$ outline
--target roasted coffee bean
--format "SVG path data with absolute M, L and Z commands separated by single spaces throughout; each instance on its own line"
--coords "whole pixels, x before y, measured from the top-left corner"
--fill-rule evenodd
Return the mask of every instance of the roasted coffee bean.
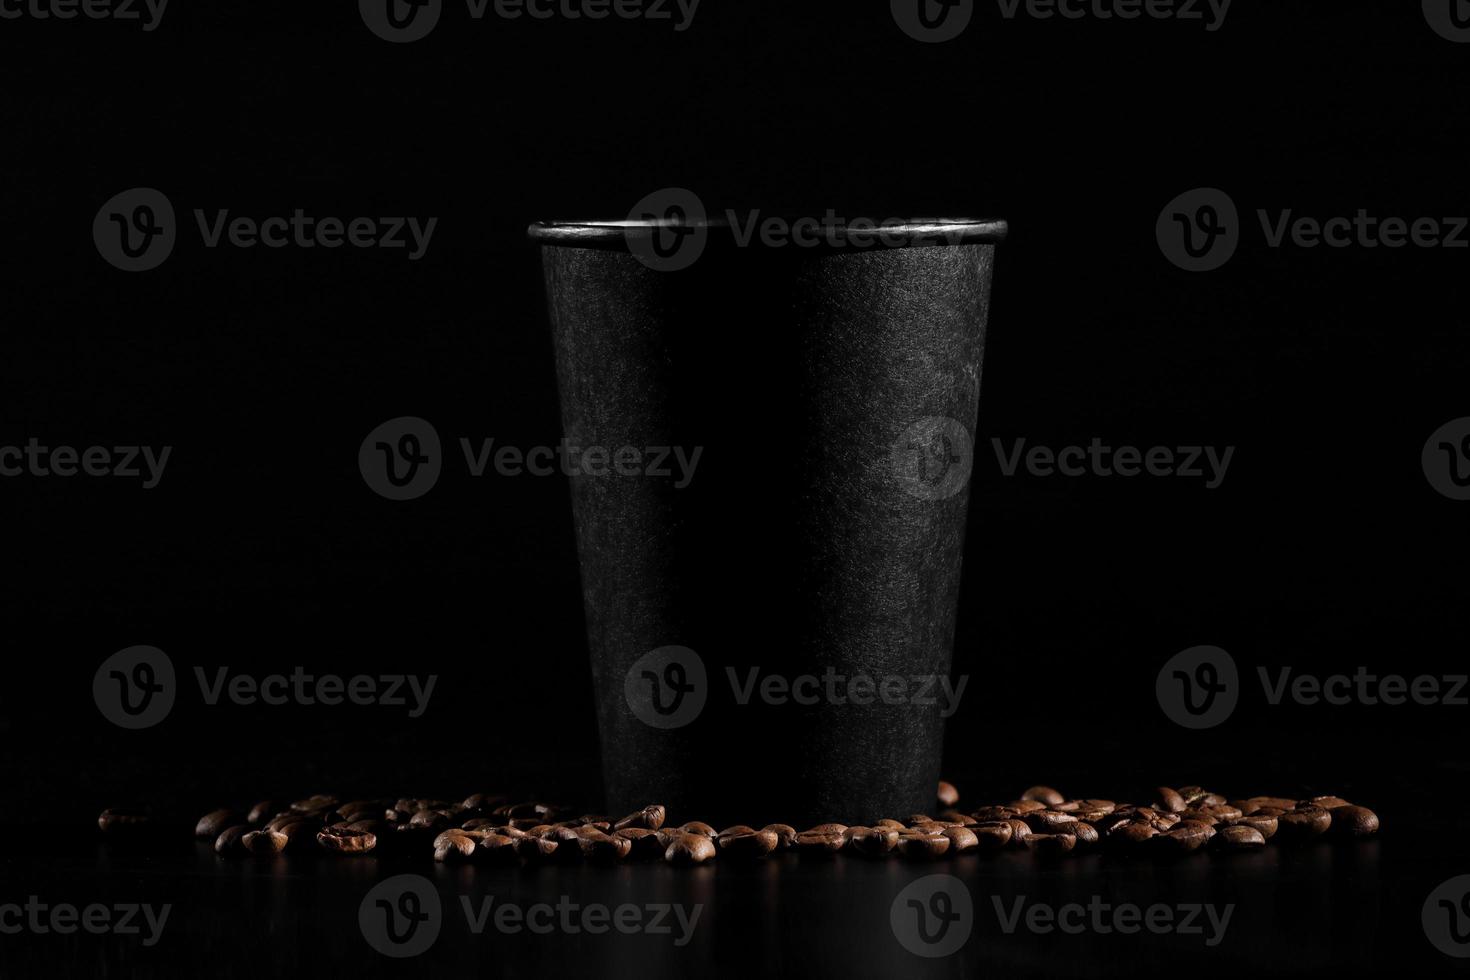
M 952 845 L 951 839 L 941 834 L 928 835 L 922 834 L 900 835 L 897 844 L 898 851 L 904 858 L 912 860 L 935 860 L 949 851 Z
M 1039 801 L 1027 799 L 1013 801 L 1004 805 L 1019 815 L 1024 816 L 1025 813 L 1037 811 L 1046 809 L 1047 804 Z
M 1206 824 L 1212 826 L 1219 821 L 1215 816 L 1204 811 L 1192 808 L 1188 808 L 1179 812 L 1178 815 L 1181 821 L 1191 821 Z
M 1081 807 L 1080 802 L 1073 800 L 1066 800 L 1050 805 L 1048 809 L 1058 812 L 1073 813 Z
M 1210 835 L 1206 833 L 1207 827 L 1201 824 L 1193 823 L 1177 827 L 1148 839 L 1147 845 L 1153 853 L 1165 855 L 1181 855 L 1197 851 L 1207 843 Z
M 1004 821 L 979 822 L 968 829 L 976 836 L 978 848 L 985 851 L 993 851 L 1003 849 L 1010 841 L 1012 834 L 1011 825 Z
M 1187 809 L 1187 804 L 1184 798 L 1172 788 L 1162 786 L 1155 789 L 1155 803 L 1157 808 L 1166 812 L 1177 813 Z
M 1247 850 L 1265 846 L 1266 838 L 1255 828 L 1242 824 L 1235 824 L 1219 830 L 1209 843 L 1212 848 L 1220 850 Z
M 1021 794 L 1021 799 L 1027 801 L 1034 801 L 1046 806 L 1050 806 L 1064 802 L 1065 798 L 1059 791 L 1048 786 L 1037 785 L 1030 788 Z
M 784 824 L 770 824 L 761 829 L 776 834 L 778 841 L 777 850 L 783 851 L 792 848 L 797 833 L 792 826 Z
M 490 833 L 476 842 L 476 846 L 472 858 L 477 862 L 492 864 L 505 864 L 514 861 L 517 855 L 516 846 L 516 840 L 499 834 Z
M 1022 820 L 1018 818 L 1011 818 L 1005 822 L 1011 830 L 1010 845 L 1017 849 L 1025 847 L 1025 839 L 1031 835 L 1030 827 Z
M 462 829 L 470 830 L 477 829 L 494 829 L 501 825 L 496 824 L 494 818 L 472 818 L 465 821 L 461 824 Z
M 477 793 L 466 797 L 461 804 L 468 810 L 490 810 L 505 802 L 504 794 L 484 793 Z
M 1333 810 L 1353 805 L 1347 801 L 1335 796 L 1319 796 L 1302 802 L 1298 805 L 1314 805 L 1326 810 Z
M 666 818 L 666 808 L 659 804 L 652 804 L 622 818 L 613 825 L 613 829 L 618 830 L 635 827 L 652 830 L 660 830 Z
M 351 830 L 344 827 L 330 827 L 316 833 L 316 840 L 325 849 L 339 853 L 365 853 L 373 850 L 377 843 L 377 836 L 371 832 Z
M 1073 851 L 1076 845 L 1076 837 L 1071 834 L 1032 834 L 1025 838 L 1025 846 L 1038 856 L 1053 857 L 1064 855 Z
M 261 829 L 268 831 L 278 831 L 289 825 L 302 822 L 307 818 L 301 814 L 291 811 L 287 811 L 274 816 L 263 825 Z
M 1277 816 L 1279 837 L 1285 842 L 1303 842 L 1317 838 L 1327 832 L 1333 820 L 1331 812 L 1315 805 L 1307 804 Z
M 316 794 L 307 798 L 291 803 L 290 810 L 300 813 L 318 812 L 336 806 L 339 801 L 336 797 L 326 794 Z
M 1170 832 L 1179 831 L 1190 831 L 1204 835 L 1207 840 L 1214 837 L 1217 832 L 1213 823 L 1204 820 L 1182 819 Z
M 847 829 L 847 825 L 839 823 L 824 823 L 808 829 L 805 833 L 832 833 L 840 835 Z
M 1117 804 L 1111 800 L 1091 798 L 1087 798 L 1080 801 L 1082 809 L 1107 814 L 1111 813 L 1117 808 Z
M 1077 823 L 1077 819 L 1070 814 L 1049 810 L 1040 810 L 1024 814 L 1021 819 L 1036 833 L 1048 833 L 1069 832 L 1069 828 Z
M 516 853 L 521 858 L 531 863 L 536 863 L 549 860 L 554 856 L 560 845 L 558 841 L 541 837 L 523 836 L 515 840 Z M 568 844 L 568 848 L 574 848 L 578 845 Z
M 938 822 L 944 823 L 954 826 L 970 826 L 977 822 L 975 818 L 954 810 L 947 810 L 940 813 L 938 817 Z
M 937 788 L 936 799 L 941 809 L 951 808 L 957 805 L 960 797 L 957 788 L 949 782 L 940 781 Z
M 679 834 L 669 845 L 665 852 L 665 860 L 672 864 L 684 866 L 702 864 L 714 858 L 716 853 L 716 848 L 712 839 L 704 835 L 690 834 Z
M 721 837 L 747 834 L 756 832 L 756 828 L 746 825 L 734 825 L 721 830 L 716 836 Z
M 589 835 L 582 838 L 580 844 L 583 857 L 591 862 L 612 863 L 623 860 L 630 855 L 633 844 L 632 840 L 619 834 L 609 835 L 598 832 L 595 836 Z M 648 829 L 646 828 L 623 828 L 627 829 Z
M 1331 822 L 1328 830 L 1332 837 L 1340 839 L 1350 839 L 1370 836 L 1377 832 L 1380 821 L 1374 812 L 1364 807 L 1348 804 L 1330 809 Z
M 737 859 L 756 859 L 765 857 L 775 851 L 779 844 L 779 836 L 773 831 L 765 830 L 747 833 L 721 836 L 718 840 L 721 853 Z
M 245 850 L 258 856 L 268 856 L 277 855 L 285 850 L 289 842 L 289 838 L 284 833 L 269 831 L 252 831 L 243 835 L 241 843 Z
M 321 829 L 322 825 L 319 821 L 309 820 L 302 820 L 285 825 L 276 832 L 282 834 L 287 837 L 289 847 L 294 850 L 301 849 L 315 838 L 317 831 Z
M 846 839 L 843 832 L 819 831 L 805 831 L 797 834 L 794 843 L 795 849 L 799 852 L 806 854 L 834 854 L 843 848 Z
M 450 824 L 450 814 L 444 809 L 419 809 L 410 819 L 409 826 L 418 829 L 428 830 L 436 832 L 447 829 Z
M 98 825 L 100 830 L 111 835 L 133 834 L 150 827 L 152 820 L 151 812 L 145 808 L 123 807 L 112 807 L 104 810 L 98 817 Z
M 471 859 L 477 846 L 475 841 L 467 835 L 457 831 L 441 834 L 435 839 L 434 848 L 434 858 L 436 862 L 453 863 L 465 862 Z
M 1115 843 L 1122 846 L 1137 845 L 1156 836 L 1160 833 L 1150 822 L 1140 820 L 1123 824 L 1115 828 L 1107 837 L 1108 843 Z
M 1277 817 L 1266 815 L 1252 815 L 1243 817 L 1232 826 L 1248 826 L 1258 831 L 1264 839 L 1270 839 L 1276 834 L 1278 827 Z
M 643 828 L 627 828 L 620 831 L 615 831 L 613 836 L 622 837 L 630 841 L 630 851 L 628 857 L 634 860 L 647 860 L 661 857 L 666 849 L 667 844 L 661 842 L 660 833 Z
M 684 831 L 682 832 L 697 834 L 713 838 L 718 836 L 718 831 L 713 827 L 706 823 L 698 821 L 691 821 L 676 829 Z
M 1225 803 L 1205 803 L 1195 808 L 1200 812 L 1207 814 L 1215 818 L 1216 823 L 1225 823 L 1234 822 L 1244 815 L 1240 809 Z
M 263 822 L 276 812 L 276 804 L 269 800 L 264 800 L 252 805 L 246 817 L 246 822 L 252 825 L 257 825 Z
M 214 843 L 214 849 L 217 854 L 224 856 L 234 856 L 246 853 L 242 841 L 244 835 L 253 831 L 248 825 L 234 825 L 224 829 L 217 837 Z
M 877 821 L 875 828 L 888 828 L 896 830 L 906 829 L 906 825 L 899 821 L 887 818 Z
M 1090 846 L 1099 843 L 1100 835 L 1094 826 L 1079 819 L 1075 824 L 1069 826 L 1066 831 L 1076 837 L 1078 847 Z
M 979 843 L 977 836 L 970 827 L 952 827 L 944 830 L 942 835 L 948 838 L 950 842 L 950 853 L 958 854 L 971 852 L 978 849 Z
M 979 823 L 985 823 L 1009 819 L 1018 815 L 1016 811 L 1009 807 L 1001 806 L 989 806 L 980 808 L 973 812 L 972 816 Z
M 899 841 L 900 831 L 891 827 L 853 827 L 844 834 L 845 849 L 865 857 L 878 858 L 885 857 L 895 849 Z
M 234 811 L 227 809 L 220 809 L 211 812 L 200 818 L 196 824 L 195 831 L 195 836 L 200 839 L 217 838 L 222 831 L 233 823 L 235 816 Z

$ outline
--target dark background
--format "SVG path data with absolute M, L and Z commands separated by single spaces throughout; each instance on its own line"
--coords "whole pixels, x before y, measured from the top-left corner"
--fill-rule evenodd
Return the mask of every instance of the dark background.
M 537 257 L 523 230 L 535 218 L 621 216 L 653 189 L 685 185 L 712 207 L 805 213 L 1001 215 L 1013 231 L 998 253 L 955 666 L 972 680 L 946 740 L 946 764 L 971 800 L 1003 799 L 1040 780 L 1072 794 L 1123 797 L 1161 782 L 1212 784 L 1228 794 L 1337 792 L 1376 807 L 1389 834 L 1424 819 L 1457 829 L 1464 808 L 1463 707 L 1267 707 L 1253 676 L 1258 664 L 1304 672 L 1463 673 L 1463 508 L 1432 490 L 1419 463 L 1429 433 L 1466 412 L 1463 251 L 1266 248 L 1255 211 L 1418 218 L 1465 214 L 1467 49 L 1429 31 L 1418 4 L 1235 3 L 1221 31 L 1179 21 L 1003 21 L 987 3 L 959 41 L 921 46 L 897 30 L 886 6 L 705 1 L 685 34 L 664 23 L 471 20 L 453 3 L 429 39 L 391 46 L 370 35 L 351 6 L 208 9 L 174 0 L 155 33 L 111 21 L 1 21 L 3 265 L 0 444 L 174 446 L 160 487 L 103 479 L 0 479 L 10 677 L 0 696 L 14 823 L 54 818 L 85 828 L 104 805 L 134 801 L 201 811 L 226 800 L 317 792 L 458 795 L 501 786 L 595 804 L 598 760 L 567 488 L 562 478 L 470 478 L 455 455 L 429 496 L 396 504 L 371 493 L 356 469 L 358 443 L 383 420 L 421 415 L 453 448 L 460 436 L 522 446 L 553 444 L 561 434 Z M 299 664 L 314 672 L 438 674 L 431 709 L 207 707 L 194 692 L 192 666 L 286 673 Z M 194 207 L 241 215 L 438 216 L 427 257 L 410 263 L 402 251 L 203 248 L 191 219 Z M 1113 445 L 1238 447 L 1221 489 L 1190 480 L 1002 477 L 989 440 L 1084 446 L 1094 435 Z M 1166 658 L 1198 643 L 1224 646 L 1251 680 L 1234 718 L 1208 733 L 1184 732 L 1158 710 L 1153 679 Z M 160 646 L 184 676 L 184 693 L 165 724 L 141 733 L 113 728 L 92 704 L 91 677 L 103 658 L 134 643 Z M 134 185 L 162 189 L 181 216 L 180 243 L 161 269 L 126 275 L 100 259 L 88 229 L 103 201 Z M 1242 212 L 1246 240 L 1222 271 L 1186 274 L 1161 255 L 1153 227 L 1165 202 L 1200 185 L 1226 189 Z M 1404 843 L 1398 897 L 1411 918 L 1427 890 L 1470 858 L 1433 860 Z M 759 554 L 749 594 L 732 598 L 732 615 L 760 613 Z

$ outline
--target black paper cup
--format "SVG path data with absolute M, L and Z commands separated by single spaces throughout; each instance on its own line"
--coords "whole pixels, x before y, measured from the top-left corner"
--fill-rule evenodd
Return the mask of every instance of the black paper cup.
M 829 228 L 818 245 L 766 245 L 726 223 L 591 222 L 535 224 L 529 235 L 541 245 L 564 428 L 609 812 L 618 815 L 649 803 L 665 803 L 672 819 L 857 823 L 933 809 L 945 716 L 955 708 L 950 667 L 994 250 L 1007 231 L 1003 221 L 942 220 L 893 225 L 879 242 L 856 226 Z M 668 258 L 693 240 L 699 255 Z

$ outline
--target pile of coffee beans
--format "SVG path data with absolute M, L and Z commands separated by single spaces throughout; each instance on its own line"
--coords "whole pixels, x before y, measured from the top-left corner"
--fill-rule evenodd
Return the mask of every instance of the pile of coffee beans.
M 1244 851 L 1263 847 L 1267 841 L 1304 842 L 1319 838 L 1356 839 L 1377 833 L 1379 818 L 1370 810 L 1331 795 L 1302 800 L 1265 796 L 1231 799 L 1195 786 L 1158 788 L 1145 803 L 1120 803 L 1103 799 L 1069 799 L 1053 788 L 1034 785 L 1012 801 L 961 812 L 956 787 L 941 781 L 937 792 L 938 817 L 916 814 L 863 827 L 828 822 L 799 832 L 787 824 L 717 828 L 696 820 L 670 828 L 664 805 L 652 804 L 616 820 L 539 802 L 511 802 L 495 794 L 476 794 L 460 802 L 415 798 L 344 801 L 322 793 L 284 805 L 264 800 L 243 812 L 219 809 L 198 819 L 194 836 L 211 841 L 220 856 L 271 855 L 312 849 L 339 854 L 363 854 L 376 851 L 432 855 L 437 861 L 487 864 L 661 860 L 678 865 L 698 865 L 714 860 L 758 860 L 786 850 L 819 857 L 841 853 L 876 859 L 893 854 L 912 860 L 931 860 L 949 855 L 1023 849 L 1048 858 L 1097 849 L 1165 855 L 1187 854 L 1202 849 Z M 145 810 L 113 808 L 99 816 L 99 828 L 113 836 L 146 831 L 152 820 Z

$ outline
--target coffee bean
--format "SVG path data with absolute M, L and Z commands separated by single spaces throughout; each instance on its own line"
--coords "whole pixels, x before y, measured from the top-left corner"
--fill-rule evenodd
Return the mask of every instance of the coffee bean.
M 1077 847 L 1086 847 L 1099 843 L 1100 835 L 1094 826 L 1089 823 L 1079 820 L 1066 830 L 1077 838 Z
M 517 857 L 516 840 L 500 834 L 491 833 L 477 841 L 472 857 L 477 862 L 491 864 L 506 864 L 514 861 Z
M 112 807 L 104 810 L 98 817 L 98 828 L 105 833 L 116 836 L 136 834 L 150 827 L 152 823 L 151 811 L 146 808 L 124 807 Z
M 468 810 L 490 810 L 505 802 L 504 794 L 484 793 L 477 793 L 466 797 L 461 804 Z
M 316 833 L 322 826 L 319 821 L 311 820 L 301 820 L 285 825 L 276 832 L 286 836 L 290 848 L 294 850 L 300 849 L 315 838 Z
M 843 832 L 819 831 L 808 831 L 798 833 L 794 841 L 795 850 L 803 854 L 826 855 L 834 854 L 844 846 L 846 839 Z
M 1246 850 L 1263 847 L 1266 839 L 1257 829 L 1243 824 L 1237 824 L 1222 828 L 1209 842 L 1212 848 L 1220 850 Z
M 896 830 L 906 829 L 906 825 L 899 821 L 887 818 L 877 821 L 875 828 L 888 828 Z
M 1010 842 L 1012 831 L 1009 823 L 1002 821 L 979 822 L 968 829 L 976 836 L 978 849 L 985 851 L 994 851 L 1002 849 Z
M 1025 838 L 1025 846 L 1038 856 L 1047 857 L 1055 857 L 1067 854 L 1074 850 L 1076 843 L 1076 837 L 1071 834 L 1032 834 Z
M 683 825 L 678 829 L 684 832 L 696 834 L 713 838 L 718 836 L 718 831 L 709 824 L 698 821 L 692 821 Z
M 630 849 L 628 857 L 633 860 L 647 860 L 661 857 L 666 849 L 667 843 L 662 843 L 659 832 L 641 828 L 627 828 L 620 831 L 615 831 L 613 836 L 622 837 L 630 841 Z
M 1048 809 L 1058 812 L 1073 813 L 1081 807 L 1080 802 L 1073 800 L 1066 800 L 1049 805 Z
M 1065 798 L 1060 792 L 1053 788 L 1046 786 L 1039 785 L 1028 788 L 1020 797 L 1025 801 L 1034 801 L 1046 806 L 1057 804 L 1064 802 Z
M 244 835 L 251 832 L 251 828 L 247 825 L 234 825 L 223 829 L 214 842 L 214 849 L 217 854 L 224 856 L 236 856 L 246 853 L 242 841 Z
M 1331 836 L 1338 839 L 1352 839 L 1370 836 L 1376 833 L 1379 827 L 1379 819 L 1373 811 L 1363 807 L 1349 804 L 1330 809 L 1331 822 L 1328 829 Z
M 559 841 L 540 837 L 523 836 L 515 840 L 516 853 L 520 857 L 530 863 L 537 863 L 549 860 L 554 856 L 559 847 Z M 577 846 L 569 844 L 569 848 Z
M 1204 820 L 1183 819 L 1169 832 L 1184 831 L 1190 831 L 1194 833 L 1203 834 L 1207 841 L 1215 836 L 1217 832 L 1213 823 Z
M 672 864 L 684 866 L 703 864 L 715 857 L 716 849 L 714 842 L 708 836 L 693 834 L 680 834 L 669 845 L 665 852 L 665 860 Z
M 951 828 L 944 829 L 942 835 L 948 838 L 950 842 L 950 852 L 955 854 L 966 853 L 976 850 L 979 846 L 978 838 L 971 828 L 967 827 Z
M 252 831 L 243 835 L 241 839 L 241 844 L 247 851 L 258 856 L 268 856 L 277 855 L 284 851 L 290 841 L 285 833 L 269 831 Z
M 252 825 L 257 825 L 263 822 L 276 812 L 276 804 L 269 800 L 263 800 L 253 805 L 247 814 L 246 822 Z
M 1283 841 L 1298 843 L 1315 839 L 1327 832 L 1333 820 L 1331 812 L 1313 804 L 1307 804 L 1277 816 L 1278 832 Z
M 959 793 L 956 787 L 947 781 L 939 781 L 937 789 L 936 798 L 941 809 L 956 807 L 959 800 Z
M 756 859 L 766 857 L 775 850 L 779 844 L 779 836 L 773 831 L 766 830 L 732 835 L 722 835 L 718 840 L 721 853 L 737 859 Z
M 829 833 L 841 835 L 847 829 L 847 825 L 839 823 L 824 823 L 808 829 L 806 833 Z
M 1025 847 L 1025 841 L 1031 834 L 1030 827 L 1022 820 L 1018 818 L 1011 818 L 1005 822 L 1011 830 L 1010 844 L 1013 848 L 1020 849 Z
M 325 794 L 316 794 L 307 798 L 291 803 L 290 810 L 300 813 L 318 812 L 333 807 L 339 802 L 336 797 Z
M 195 829 L 195 837 L 202 839 L 217 838 L 222 831 L 234 822 L 234 811 L 227 809 L 219 809 L 206 814 L 197 821 Z
M 1001 806 L 989 806 L 979 808 L 972 813 L 972 817 L 979 823 L 985 823 L 1009 819 L 1018 815 L 1016 811 L 1009 807 Z
M 453 863 L 467 862 L 473 855 L 477 843 L 469 836 L 457 831 L 451 831 L 439 835 L 434 841 L 434 858 L 436 862 Z
M 778 841 L 777 850 L 787 850 L 792 847 L 797 833 L 792 826 L 784 824 L 769 824 L 761 830 L 776 833 Z
M 409 827 L 437 832 L 447 828 L 450 824 L 449 813 L 442 809 L 431 809 L 423 808 L 414 813 L 409 822 Z
M 618 830 L 634 827 L 652 830 L 657 830 L 661 828 L 666 818 L 666 808 L 659 804 L 652 804 L 622 818 L 613 825 L 613 829 Z
M 317 842 L 325 849 L 339 853 L 366 853 L 376 848 L 377 838 L 375 834 L 367 831 L 351 830 L 346 827 L 334 826 L 319 831 L 316 836 Z
M 1046 809 L 1047 804 L 1034 800 L 1025 799 L 1021 800 L 1012 801 L 1004 806 L 1020 815 L 1027 813 Z
M 1209 826 L 1197 823 L 1187 823 L 1148 839 L 1148 845 L 1154 853 L 1169 855 L 1180 855 L 1194 852 L 1203 847 L 1209 840 Z
M 1276 834 L 1278 827 L 1278 818 L 1274 816 L 1264 815 L 1243 816 L 1234 826 L 1248 826 L 1258 831 L 1264 839 L 1270 839 Z
M 1301 802 L 1305 804 L 1315 805 L 1330 811 L 1353 805 L 1347 801 L 1335 796 L 1319 796 L 1306 801 Z
M 602 863 L 615 863 L 628 857 L 631 852 L 633 844 L 632 840 L 619 834 L 609 835 L 598 832 L 594 835 L 589 835 L 582 838 L 580 842 L 583 857 L 590 861 Z M 623 828 L 626 829 L 642 829 L 647 830 L 647 828 Z
M 1186 809 L 1187 804 L 1183 797 L 1176 791 L 1169 787 L 1161 786 L 1155 790 L 1155 802 L 1158 808 L 1166 812 L 1177 813 Z
M 1115 843 L 1124 847 L 1140 844 L 1158 835 L 1159 831 L 1150 823 L 1142 820 L 1125 823 L 1116 827 L 1107 837 L 1108 843 Z
M 720 831 L 717 837 L 733 836 L 746 834 L 755 833 L 756 829 L 747 825 L 735 825 L 726 828 Z
M 912 860 L 935 860 L 949 851 L 952 845 L 951 839 L 941 834 L 928 835 L 922 834 L 900 835 L 897 844 L 898 851 L 904 858 Z
M 1021 819 L 1036 833 L 1048 833 L 1067 832 L 1071 826 L 1077 823 L 1077 819 L 1070 814 L 1049 810 L 1040 810 L 1024 814 Z
M 885 857 L 897 847 L 900 835 L 897 829 L 890 827 L 852 827 L 844 835 L 845 849 L 864 857 L 877 858 Z

